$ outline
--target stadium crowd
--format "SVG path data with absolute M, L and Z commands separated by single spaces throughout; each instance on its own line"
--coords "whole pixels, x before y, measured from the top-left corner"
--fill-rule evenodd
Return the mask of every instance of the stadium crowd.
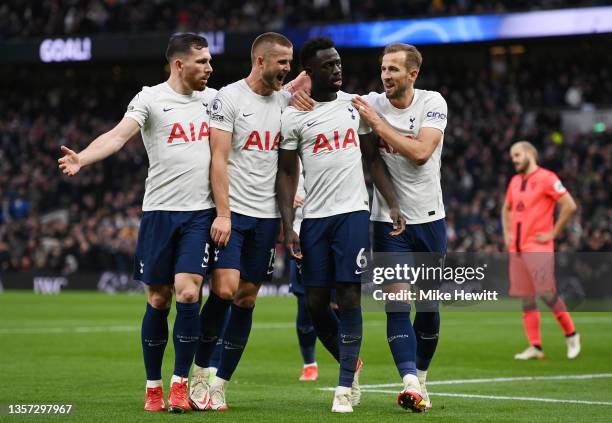
M 449 121 L 444 140 L 442 167 L 442 184 L 448 221 L 449 251 L 504 251 L 499 214 L 507 184 L 514 171 L 508 156 L 510 144 L 520 139 L 532 140 L 540 150 L 541 164 L 556 171 L 579 204 L 579 211 L 557 244 L 561 251 L 609 251 L 612 247 L 612 202 L 609 187 L 612 183 L 612 131 L 567 134 L 562 131 L 559 109 L 600 104 L 612 97 L 612 84 L 607 76 L 610 58 L 598 57 L 599 63 L 556 61 L 545 66 L 525 63 L 518 72 L 500 67 L 476 72 L 457 63 L 451 64 L 427 57 L 416 87 L 437 90 L 448 100 Z M 140 87 L 135 80 L 132 85 L 75 78 L 37 95 L 26 96 L 13 90 L 0 98 L 0 108 L 5 111 L 0 119 L 0 270 L 42 270 L 63 273 L 79 270 L 114 269 L 131 272 L 147 167 L 147 159 L 141 140 L 132 140 L 117 154 L 102 162 L 86 168 L 75 178 L 63 177 L 57 168 L 60 144 L 80 151 L 96 136 L 110 129 L 122 116 L 123 108 Z M 366 75 L 350 74 L 351 60 L 347 57 L 344 91 L 363 93 L 381 88 L 375 69 Z M 22 82 L 33 79 L 33 73 L 21 72 Z
M 189 31 L 199 29 L 233 31 L 266 31 L 279 30 L 286 27 L 332 22 L 345 22 L 431 16 L 494 13 L 602 5 L 608 3 L 604 0 L 416 0 L 409 1 L 397 0 L 376 1 L 370 0 L 245 0 L 228 2 L 223 0 L 213 0 L 204 2 L 165 0 L 40 0 L 6 0 L 0 6 L 0 38 L 8 38 L 69 35 L 100 33 L 119 33 L 149 31 Z

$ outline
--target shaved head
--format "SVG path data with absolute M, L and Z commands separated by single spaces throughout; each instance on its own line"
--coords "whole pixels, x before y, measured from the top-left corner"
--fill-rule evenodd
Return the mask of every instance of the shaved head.
M 538 158 L 538 152 L 534 145 L 528 141 L 518 141 L 511 146 L 511 150 L 517 148 L 515 149 L 519 149 L 523 150 L 523 151 L 537 162 Z
M 510 149 L 510 156 L 515 168 L 516 172 L 526 174 L 532 169 L 537 168 L 538 153 L 533 144 L 527 141 L 520 141 L 513 144 Z

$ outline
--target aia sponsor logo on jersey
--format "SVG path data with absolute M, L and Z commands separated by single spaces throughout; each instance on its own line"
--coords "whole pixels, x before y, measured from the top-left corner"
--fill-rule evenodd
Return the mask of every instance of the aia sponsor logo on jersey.
M 344 134 L 340 134 L 336 129 L 331 136 L 327 136 L 324 134 L 317 134 L 313 150 L 313 154 L 317 154 L 321 150 L 331 151 L 353 147 L 358 147 L 357 136 L 353 128 L 349 128 Z
M 399 154 L 398 150 L 397 150 L 384 141 L 382 138 L 378 138 L 378 148 L 384 150 L 386 153 L 391 154 Z M 406 135 L 405 137 L 409 140 L 415 139 L 414 138 L 414 136 L 410 135 Z
M 209 134 L 209 127 L 207 122 L 203 121 L 196 131 L 197 125 L 190 121 L 189 124 L 184 127 L 181 123 L 175 123 L 174 122 L 166 144 L 181 143 L 185 143 L 208 140 Z
M 276 133 L 272 139 L 270 131 L 266 131 L 262 134 L 258 131 L 252 131 L 243 147 L 244 150 L 256 150 L 263 151 L 278 150 L 281 135 L 280 131 Z

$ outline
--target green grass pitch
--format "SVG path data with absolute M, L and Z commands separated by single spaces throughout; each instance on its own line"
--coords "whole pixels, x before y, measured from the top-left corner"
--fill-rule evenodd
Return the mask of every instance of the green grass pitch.
M 4 292 L 0 299 L 0 404 L 31 403 L 69 403 L 75 406 L 73 415 L 52 417 L 32 416 L 0 416 L 0 421 L 148 422 L 189 421 L 260 421 L 292 422 L 351 421 L 396 422 L 400 419 L 414 421 L 477 422 L 532 422 L 567 421 L 612 422 L 612 313 L 575 313 L 574 318 L 578 331 L 582 334 L 583 352 L 577 360 L 566 360 L 564 338 L 551 314 L 543 311 L 542 326 L 546 360 L 516 363 L 511 356 L 526 346 L 519 311 L 494 313 L 443 312 L 440 343 L 429 373 L 430 390 L 434 408 L 423 415 L 408 413 L 395 404 L 395 393 L 399 388 L 399 381 L 385 337 L 385 316 L 381 313 L 364 313 L 364 339 L 362 354 L 365 364 L 361 378 L 362 385 L 398 384 L 365 388 L 361 404 L 352 415 L 334 415 L 330 412 L 332 392 L 320 389 L 335 386 L 339 367 L 321 345 L 316 345 L 321 378 L 315 383 L 297 382 L 301 363 L 294 326 L 295 302 L 294 297 L 271 297 L 259 299 L 255 312 L 253 329 L 247 349 L 229 387 L 227 397 L 230 410 L 225 413 L 195 413 L 176 415 L 143 412 L 144 372 L 141 356 L 139 330 L 145 302 L 144 295 L 108 295 L 96 293 L 63 293 L 57 296 L 41 296 L 20 292 Z M 167 346 L 163 372 L 167 395 L 174 356 L 171 342 Z M 489 382 L 469 383 L 434 383 L 445 381 L 490 378 Z M 502 381 L 498 378 L 542 377 L 527 381 Z M 576 375 L 600 375 L 596 378 L 577 378 Z M 582 401 L 586 403 L 570 403 L 563 400 Z

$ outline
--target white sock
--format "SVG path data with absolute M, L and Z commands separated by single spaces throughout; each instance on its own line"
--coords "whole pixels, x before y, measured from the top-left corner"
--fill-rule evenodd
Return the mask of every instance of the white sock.
M 163 384 L 161 379 L 159 380 L 147 380 L 146 384 L 146 388 L 150 388 L 163 387 Z
M 337 386 L 335 390 L 335 394 L 338 395 L 342 394 L 346 394 L 350 395 L 351 393 L 351 387 Z
M 411 374 L 407 374 L 402 378 L 404 386 L 417 385 L 420 383 L 419 380 L 416 375 Z
M 417 377 L 419 381 L 420 382 L 422 383 L 426 381 L 427 374 L 427 370 L 421 370 L 417 369 Z
M 311 363 L 305 364 L 302 366 L 305 368 L 311 366 L 318 366 L 316 361 Z
M 229 382 L 229 381 L 226 380 L 217 376 L 215 376 L 215 377 L 212 383 L 211 382 L 211 387 L 219 387 L 225 390 Z
M 185 378 L 175 375 L 173 375 L 171 379 L 171 384 L 176 383 L 181 383 L 187 380 L 187 378 Z

